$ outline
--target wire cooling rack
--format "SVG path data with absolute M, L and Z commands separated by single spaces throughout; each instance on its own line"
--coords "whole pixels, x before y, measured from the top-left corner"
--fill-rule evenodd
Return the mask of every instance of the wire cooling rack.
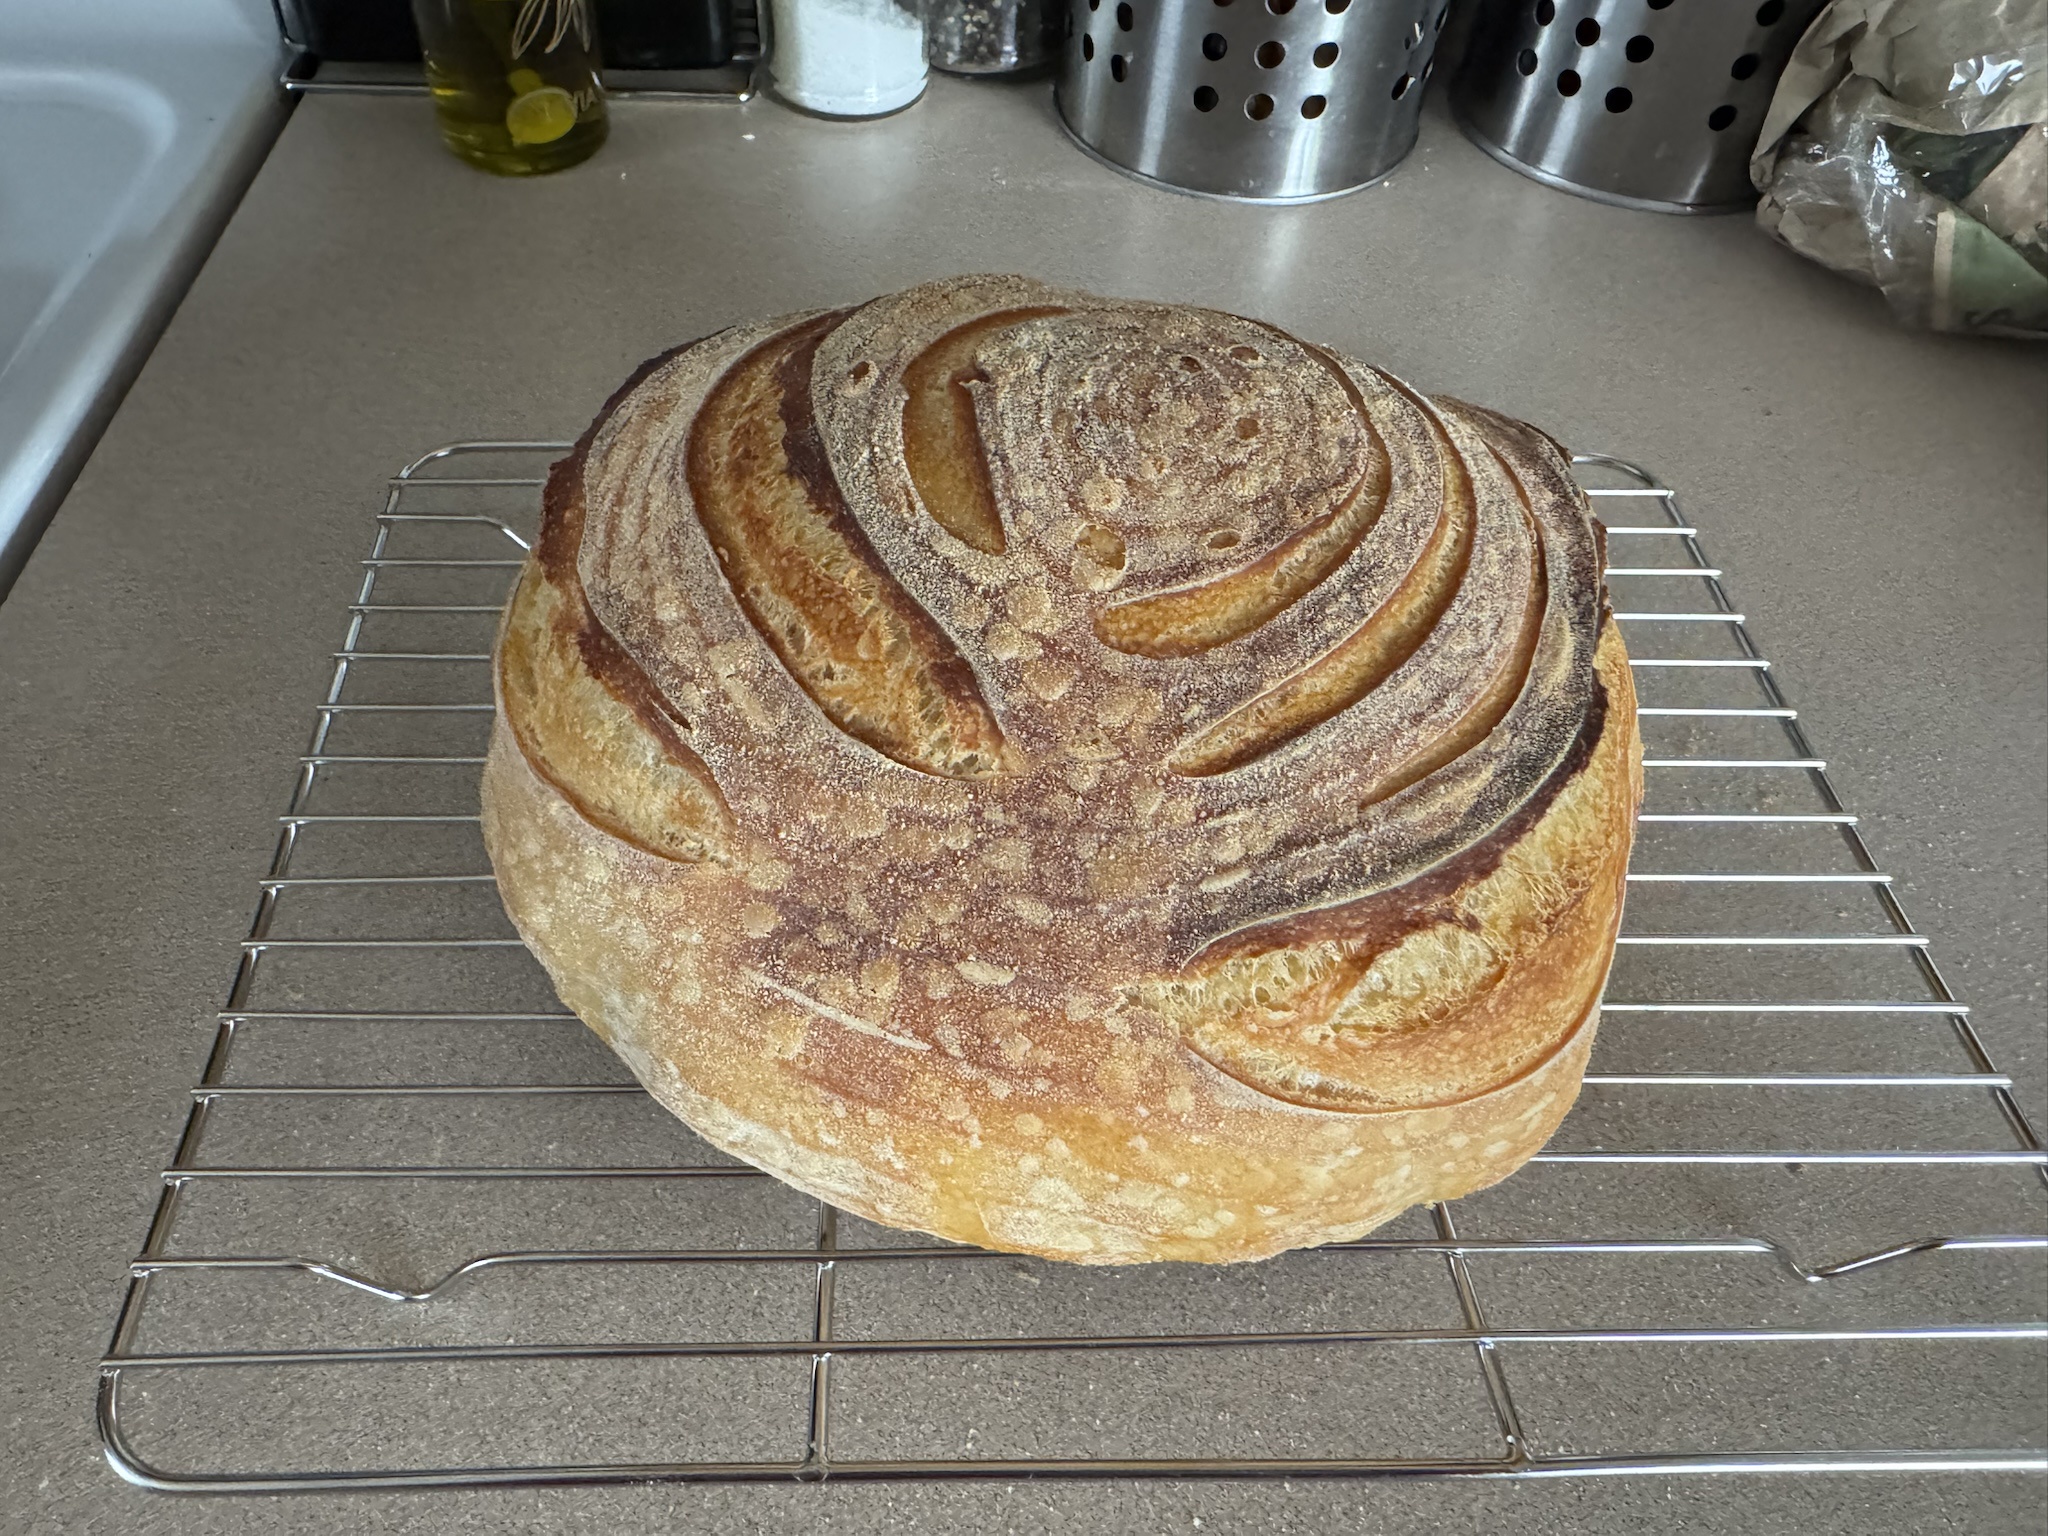
M 114 1468 L 153 1488 L 238 1491 L 666 1479 L 1459 1476 L 1874 1469 L 2043 1471 L 2042 1146 L 1892 892 L 1668 488 L 1615 458 L 1576 461 L 1610 529 L 1610 581 L 1637 672 L 1649 783 L 1621 942 L 1582 1099 L 1547 1151 L 1501 1187 L 1405 1216 L 1364 1240 L 1243 1266 L 1088 1270 L 921 1241 L 836 1213 L 721 1155 L 656 1106 L 557 1001 L 499 910 L 478 837 L 475 786 L 491 709 L 486 652 L 557 442 L 458 442 L 394 476 L 219 1027 L 100 1372 L 97 1421 Z

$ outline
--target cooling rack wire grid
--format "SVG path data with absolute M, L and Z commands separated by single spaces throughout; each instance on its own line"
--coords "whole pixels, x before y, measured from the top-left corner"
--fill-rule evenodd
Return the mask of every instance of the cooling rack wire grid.
M 924 1241 L 837 1213 L 718 1153 L 657 1107 L 555 998 L 499 909 L 479 840 L 474 796 L 491 710 L 487 650 L 558 443 L 472 441 L 436 448 L 394 476 L 227 1000 L 98 1378 L 98 1425 L 114 1468 L 151 1488 L 226 1491 L 667 1480 L 1593 1475 L 1838 1470 L 2043 1471 L 2043 1147 L 1867 846 L 1671 491 L 1646 471 L 1597 454 L 1574 461 L 1610 531 L 1610 585 L 1636 670 L 1649 781 L 1621 942 L 1582 1099 L 1547 1151 L 1501 1187 L 1408 1214 L 1364 1240 L 1245 1266 L 1085 1270 Z

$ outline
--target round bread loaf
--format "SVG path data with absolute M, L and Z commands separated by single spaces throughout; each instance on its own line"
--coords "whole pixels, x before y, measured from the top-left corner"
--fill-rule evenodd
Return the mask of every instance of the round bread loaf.
M 549 477 L 542 528 L 496 643 L 497 717 L 484 775 L 483 830 L 507 910 L 569 1004 L 659 1099 L 714 1145 L 853 1214 L 959 1241 L 1089 1263 L 1243 1260 L 1361 1234 L 1415 1203 L 1456 1197 L 1501 1179 L 1537 1152 L 1577 1095 L 1611 958 L 1641 778 L 1631 673 L 1605 604 L 1603 536 L 1557 445 L 1528 426 L 1412 387 L 1259 322 L 1205 310 L 1106 300 L 1013 277 L 970 277 L 719 333 L 644 365 Z

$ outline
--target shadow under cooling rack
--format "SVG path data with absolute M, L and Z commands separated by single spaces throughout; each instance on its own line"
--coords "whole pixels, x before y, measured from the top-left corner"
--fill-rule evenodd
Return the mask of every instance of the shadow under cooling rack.
M 665 1479 L 1457 1476 L 1812 1470 L 2043 1470 L 2042 1147 L 1898 902 L 1672 493 L 1643 471 L 1598 455 L 1577 462 L 1610 532 L 1610 588 L 1635 664 L 1649 781 L 1621 941 L 1585 1092 L 1549 1148 L 1513 1180 L 1457 1203 L 1413 1211 L 1364 1240 L 1243 1266 L 1082 1269 L 918 1240 L 843 1216 L 716 1152 L 656 1105 L 561 1005 L 501 914 L 477 833 L 476 782 L 491 716 L 487 650 L 558 443 L 466 442 L 435 450 L 393 477 L 234 981 L 99 1376 L 99 1425 L 113 1466 L 152 1488 L 228 1491 Z

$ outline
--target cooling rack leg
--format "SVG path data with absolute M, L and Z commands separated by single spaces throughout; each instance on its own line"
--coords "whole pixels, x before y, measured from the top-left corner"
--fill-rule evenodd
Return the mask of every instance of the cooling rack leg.
M 832 1357 L 829 1349 L 821 1348 L 813 1356 L 806 1451 L 802 1475 L 808 1480 L 823 1481 L 829 1474 L 830 1393 Z M 818 1255 L 813 1339 L 823 1347 L 833 1339 L 835 1264 L 830 1255 L 836 1252 L 837 1208 L 820 1202 L 817 1245 Z
M 125 1480 L 143 1487 L 161 1486 L 151 1471 L 135 1458 L 126 1443 L 119 1420 L 119 1370 L 102 1371 L 96 1395 L 95 1416 L 104 1454 L 110 1466 Z
M 1508 1453 L 1506 1460 L 1515 1469 L 1526 1469 L 1531 1459 L 1528 1443 L 1495 1347 L 1491 1340 L 1481 1340 L 1474 1345 L 1488 1397 Z M 1446 1254 L 1447 1265 L 1468 1327 L 1474 1331 L 1485 1332 L 1487 1324 L 1463 1254 L 1454 1250 Z M 1429 1208 L 1440 1239 L 1454 1243 L 1458 1235 L 1446 1203 L 1436 1203 Z

